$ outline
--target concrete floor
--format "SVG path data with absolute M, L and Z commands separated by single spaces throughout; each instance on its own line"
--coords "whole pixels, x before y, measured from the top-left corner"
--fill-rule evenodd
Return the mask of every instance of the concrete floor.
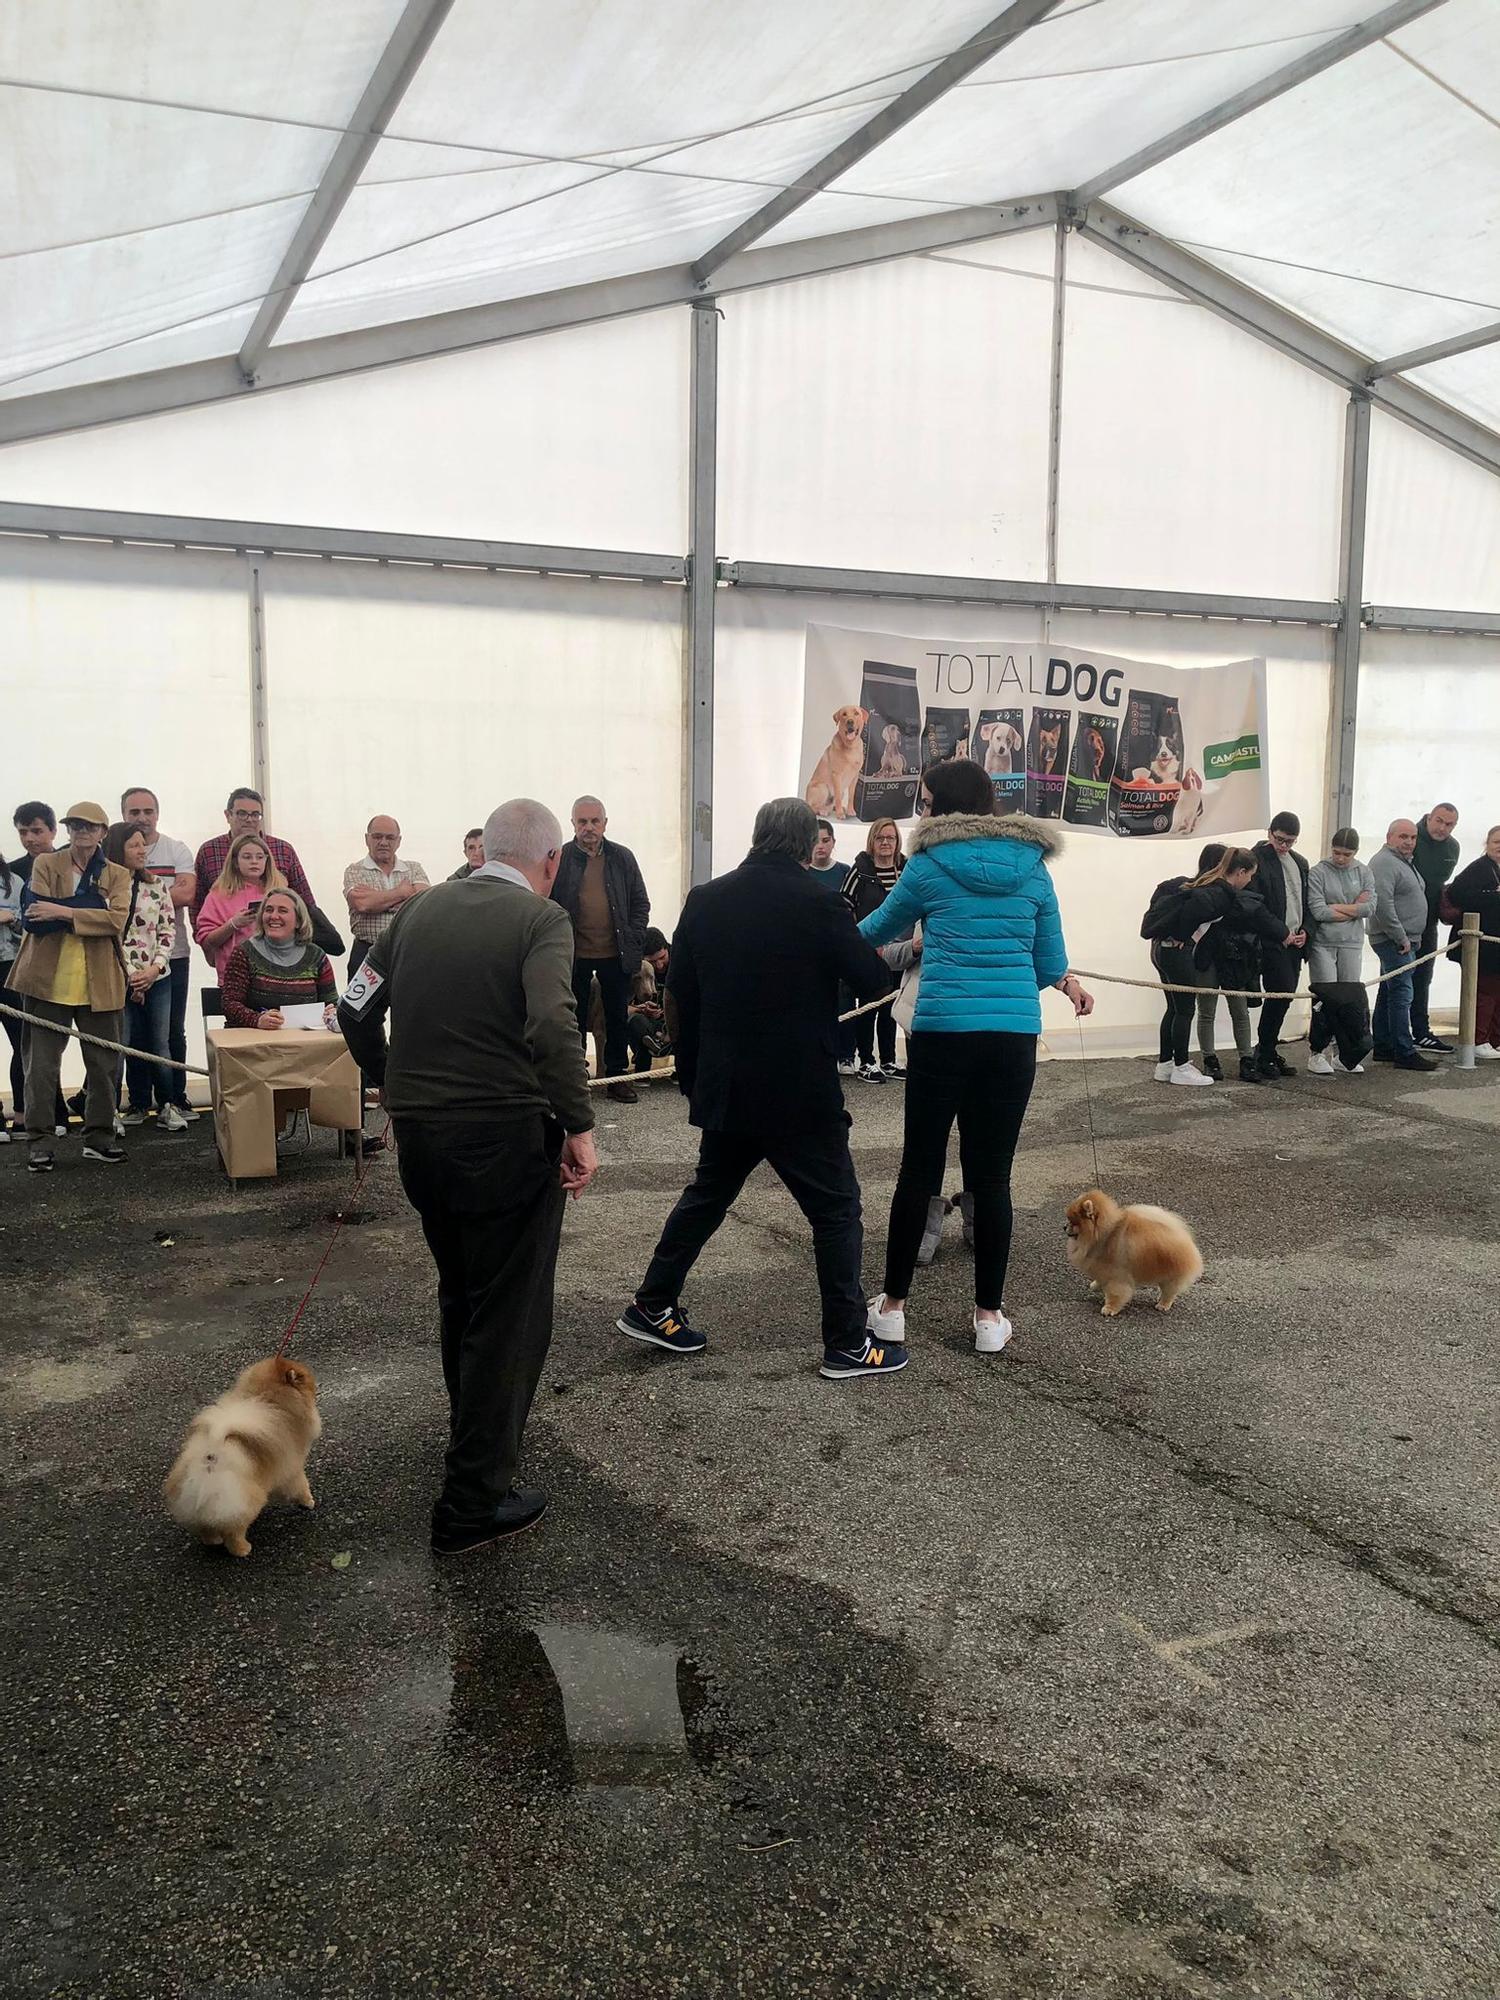
M 1091 1063 L 1087 1077 L 1103 1184 L 1186 1211 L 1207 1255 L 1206 1281 L 1169 1321 L 1144 1307 L 1102 1323 L 1062 1259 L 1060 1206 L 1094 1178 L 1082 1068 L 1044 1067 L 1018 1166 L 1011 1350 L 980 1360 L 967 1336 L 968 1258 L 954 1231 L 910 1309 L 912 1366 L 892 1382 L 822 1383 L 807 1238 L 780 1187 L 758 1176 L 702 1265 L 689 1302 L 712 1344 L 689 1362 L 630 1346 L 611 1327 L 694 1150 L 676 1094 L 606 1111 L 604 1176 L 566 1222 L 556 1340 L 531 1427 L 528 1472 L 553 1490 L 547 1522 L 515 1547 L 434 1570 L 425 1541 L 442 1418 L 429 1269 L 390 1162 L 375 1168 L 298 1336 L 322 1382 L 326 1435 L 309 1465 L 319 1511 L 266 1515 L 245 1564 L 193 1548 L 161 1513 L 157 1488 L 190 1412 L 277 1338 L 351 1184 L 323 1138 L 274 1183 L 227 1190 L 204 1123 L 183 1139 L 133 1134 L 128 1169 L 85 1168 L 72 1141 L 50 1180 L 0 1151 L 6 1685 L 0 1992 L 108 2000 L 361 1995 L 923 1995 L 1488 2000 L 1499 1991 L 1500 1552 L 1495 1533 L 1500 1075 L 1367 1078 L 1190 1093 L 1154 1087 L 1144 1062 Z M 851 1086 L 873 1284 L 899 1146 L 901 1087 Z

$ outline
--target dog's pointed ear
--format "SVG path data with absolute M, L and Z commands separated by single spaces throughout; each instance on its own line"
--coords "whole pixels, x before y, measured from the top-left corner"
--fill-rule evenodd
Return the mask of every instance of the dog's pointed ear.
M 299 1387 L 304 1385 L 307 1378 L 305 1372 L 300 1365 L 290 1360 L 286 1360 L 281 1363 L 280 1378 L 286 1386 Z
M 1085 1198 L 1081 1204 L 1081 1213 L 1084 1219 L 1091 1221 L 1096 1220 L 1096 1207 L 1094 1201 L 1090 1198 Z

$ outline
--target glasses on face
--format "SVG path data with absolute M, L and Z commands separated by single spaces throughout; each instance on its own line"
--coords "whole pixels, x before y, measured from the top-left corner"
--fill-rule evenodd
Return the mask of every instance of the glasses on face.
M 1282 833 L 1274 833 L 1270 835 L 1271 844 L 1281 852 L 1289 852 L 1294 849 L 1296 837 Z
M 231 816 L 236 823 L 251 824 L 259 824 L 263 818 L 263 813 L 261 809 L 251 809 L 235 808 Z

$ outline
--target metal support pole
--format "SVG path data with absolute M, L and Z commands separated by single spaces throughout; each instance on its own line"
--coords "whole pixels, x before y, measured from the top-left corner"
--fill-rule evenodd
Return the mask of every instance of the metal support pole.
M 1332 691 L 1328 813 L 1325 836 L 1352 820 L 1362 617 L 1363 574 L 1369 462 L 1370 402 L 1368 396 L 1355 389 L 1351 394 L 1346 416 L 1342 501 L 1339 585 L 1340 615 L 1335 637 Z
M 1481 922 L 1480 913 L 1466 910 L 1462 920 L 1460 946 L 1461 991 L 1460 997 L 1458 1050 L 1454 1066 L 1460 1069 L 1471 1070 L 1476 1066 L 1475 1051 Z
M 716 535 L 717 355 L 719 308 L 707 298 L 692 305 L 688 580 L 686 619 L 688 722 L 689 884 L 694 887 L 711 879 L 712 847 L 715 603 L 717 580 Z
M 261 793 L 268 815 L 270 810 L 268 726 L 263 592 L 260 565 L 253 561 L 248 564 L 250 639 L 250 687 L 252 742 L 252 785 Z
M 1056 586 L 1058 574 L 1059 501 L 1064 348 L 1067 223 L 1060 217 L 1056 227 L 1054 264 L 1049 397 L 1049 447 L 1046 508 L 1046 575 L 1049 586 Z M 1050 645 L 1051 606 L 1043 609 L 1042 638 L 1044 646 Z

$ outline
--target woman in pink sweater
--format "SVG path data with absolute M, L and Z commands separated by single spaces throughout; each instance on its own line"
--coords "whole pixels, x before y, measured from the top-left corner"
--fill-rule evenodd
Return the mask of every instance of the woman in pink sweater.
M 285 881 L 269 850 L 257 834 L 244 834 L 233 840 L 222 870 L 203 903 L 194 927 L 194 936 L 214 966 L 220 985 L 231 953 L 254 929 L 261 902 L 272 889 L 285 887 Z

